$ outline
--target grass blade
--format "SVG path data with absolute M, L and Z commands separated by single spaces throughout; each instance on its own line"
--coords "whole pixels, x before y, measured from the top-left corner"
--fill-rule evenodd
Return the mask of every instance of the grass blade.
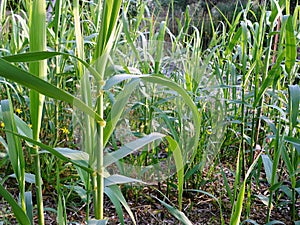
M 172 215 L 182 223 L 185 225 L 193 225 L 193 223 L 189 220 L 185 214 L 172 206 L 168 204 L 164 201 L 163 201 L 158 198 L 154 196 L 151 196 L 156 199 L 164 206 L 165 206 L 170 213 Z
M 95 113 L 93 109 L 88 106 L 79 99 L 64 91 L 45 81 L 31 74 L 12 65 L 6 61 L 0 58 L 0 76 L 1 76 L 16 82 L 29 88 L 35 90 L 40 93 L 44 95 L 55 99 L 64 101 L 73 105 L 87 114 L 94 118 L 99 122 L 104 120 L 96 113 Z
M 286 51 L 285 58 L 286 56 L 285 64 L 285 68 L 290 77 L 290 75 L 294 66 L 296 62 L 297 54 L 296 40 L 293 23 L 293 17 L 291 16 L 289 16 L 287 20 L 286 27 L 285 39 L 286 41 Z
M 9 204 L 12 208 L 13 211 L 16 218 L 19 223 L 19 224 L 24 225 L 31 225 L 29 218 L 27 216 L 20 206 L 17 203 L 10 193 L 4 188 L 2 184 L 0 184 L 0 195 L 4 196 L 3 197 Z

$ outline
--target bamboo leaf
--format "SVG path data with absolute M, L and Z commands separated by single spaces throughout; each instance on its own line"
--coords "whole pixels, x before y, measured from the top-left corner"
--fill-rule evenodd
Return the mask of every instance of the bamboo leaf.
M 91 66 L 86 62 L 80 58 L 76 56 L 66 53 L 61 52 L 57 52 L 53 51 L 54 52 L 46 51 L 34 51 L 36 52 L 23 53 L 7 56 L 1 58 L 9 62 L 33 62 L 47 59 L 52 58 L 56 56 L 63 56 L 67 58 L 69 57 L 74 58 L 84 65 L 95 78 L 98 82 L 101 79 L 100 74 Z
M 180 148 L 178 144 L 174 139 L 169 136 L 167 136 L 166 139 L 168 140 L 169 146 L 170 152 L 171 150 L 175 161 L 176 168 L 178 183 L 178 200 L 179 210 L 181 210 L 182 206 L 183 184 L 184 186 L 184 165 L 182 153 Z
M 26 136 L 21 135 L 17 133 L 12 132 L 8 130 L 4 130 L 11 133 L 13 133 L 12 134 L 21 138 L 25 140 L 26 141 L 38 146 L 42 149 L 48 152 L 57 157 L 65 162 L 69 162 L 81 168 L 90 173 L 94 171 L 90 168 L 82 164 L 82 162 L 74 160 L 72 160 L 66 156 L 71 156 L 68 154 L 64 155 L 57 150 L 53 148 L 38 141 L 33 140 L 33 139 Z M 42 153 L 44 153 L 44 151 L 39 152 Z
M 107 119 L 106 125 L 104 129 L 104 146 L 106 145 L 110 137 L 114 130 L 116 125 L 120 118 L 128 101 L 129 98 L 134 90 L 135 90 L 139 83 L 139 80 L 137 79 L 125 85 L 125 86 L 122 92 L 120 92 L 117 96 L 110 112 Z
M 271 159 L 270 160 L 269 156 L 264 154 L 265 155 L 261 155 L 265 170 L 266 173 L 266 177 L 269 184 L 271 184 L 272 176 L 273 170 L 272 172 L 273 163 Z M 277 183 L 276 179 L 275 182 L 276 183 Z M 274 171 L 275 173 L 277 172 L 275 171 Z
M 295 127 L 298 123 L 297 119 L 299 115 L 299 111 L 300 95 L 300 89 L 299 85 L 289 85 L 289 108 L 290 120 L 292 124 L 292 127 Z
M 114 195 L 114 197 L 118 199 L 118 200 L 123 206 L 126 210 L 135 225 L 136 225 L 136 221 L 132 212 L 123 195 L 120 189 L 117 185 L 113 185 L 111 186 L 105 187 L 104 191 L 106 195 L 110 195 L 110 196 Z
M 47 82 L 31 74 L 12 65 L 6 61 L 0 58 L 0 76 L 4 77 L 25 86 L 31 89 L 33 89 L 42 94 L 49 97 L 64 101 L 73 105 L 87 114 L 94 118 L 99 122 L 104 120 L 96 113 L 95 113 L 93 109 L 88 106 L 79 99 L 66 92 Z
M 296 39 L 293 24 L 293 17 L 291 16 L 289 16 L 287 20 L 286 27 L 285 38 L 286 44 L 286 51 L 285 58 L 286 56 L 285 64 L 285 68 L 288 74 L 290 74 L 296 62 L 297 54 Z
M 263 82 L 259 90 L 259 92 L 256 97 L 255 95 L 255 100 L 253 104 L 253 107 L 256 107 L 266 90 L 272 83 L 273 82 L 275 78 L 278 74 L 281 68 L 281 62 L 283 61 L 284 57 L 284 53 L 281 53 L 278 57 L 278 58 L 275 64 L 272 68 L 268 73 L 268 75 L 264 81 Z
M 26 214 L 22 209 L 17 203 L 10 193 L 5 189 L 1 183 L 0 184 L 0 194 L 9 204 L 12 208 L 13 211 L 16 218 L 19 223 L 19 224 L 24 225 L 31 225 L 30 221 Z
M 260 153 L 255 160 L 253 162 L 249 168 L 247 172 L 244 180 L 241 186 L 236 202 L 232 210 L 232 214 L 230 220 L 230 225 L 238 225 L 240 222 L 241 215 L 243 207 L 243 203 L 245 194 L 246 182 L 249 176 L 257 162 L 261 155 Z
M 113 194 L 112 195 L 111 191 L 107 191 L 106 194 L 109 198 L 110 200 L 113 204 L 120 220 L 120 223 L 123 225 L 125 225 L 124 218 L 124 216 L 121 203 L 120 202 L 117 197 Z
M 140 180 L 135 179 L 121 175 L 112 175 L 110 176 L 105 178 L 104 182 L 105 184 L 105 186 L 109 186 L 119 184 L 136 183 L 146 184 L 146 183 Z
M 148 144 L 156 140 L 163 138 L 165 135 L 158 133 L 151 133 L 151 134 L 144 137 L 131 142 L 126 144 L 123 146 L 118 150 L 108 154 L 104 156 L 104 167 L 106 167 L 130 154 Z
M 172 215 L 178 220 L 185 225 L 193 225 L 193 223 L 189 220 L 185 214 L 172 206 L 161 200 L 154 196 L 151 196 L 156 199 L 164 206 L 165 206 L 170 213 Z
M 26 210 L 26 214 L 28 217 L 32 225 L 33 225 L 33 206 L 32 197 L 32 193 L 31 191 L 27 191 L 26 193 L 25 191 L 25 198 Z

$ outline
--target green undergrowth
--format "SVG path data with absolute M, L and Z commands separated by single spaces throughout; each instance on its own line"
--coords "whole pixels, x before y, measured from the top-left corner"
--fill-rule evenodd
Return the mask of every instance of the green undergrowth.
M 177 221 L 183 224 L 201 224 L 192 209 L 200 204 L 202 197 L 213 202 L 217 224 L 299 224 L 300 168 L 299 109 L 300 96 L 299 77 L 300 6 L 292 1 L 274 0 L 261 2 L 251 1 L 230 5 L 230 16 L 224 10 L 229 4 L 208 2 L 201 4 L 205 18 L 196 24 L 194 18 L 199 16 L 196 9 L 187 8 L 179 17 L 176 13 L 176 1 L 170 1 L 167 8 L 158 2 L 138 1 L 112 1 L 46 0 L 22 1 L 16 5 L 13 1 L 3 0 L 0 4 L 0 115 L 0 194 L 11 208 L 0 211 L 0 222 L 6 223 L 7 215 L 11 215 L 20 224 L 47 224 L 48 217 L 54 218 L 58 224 L 71 224 L 84 221 L 88 224 L 111 224 L 113 219 L 106 215 L 105 207 L 109 204 L 114 209 L 120 224 L 126 224 L 129 218 L 133 225 L 139 222 L 133 204 L 138 204 L 141 197 L 145 197 L 145 204 L 159 204 Z M 69 212 L 80 211 L 81 218 L 70 218 Z M 282 210 L 288 211 L 288 219 L 276 215 Z M 257 207 L 263 212 L 259 219 L 256 213 Z

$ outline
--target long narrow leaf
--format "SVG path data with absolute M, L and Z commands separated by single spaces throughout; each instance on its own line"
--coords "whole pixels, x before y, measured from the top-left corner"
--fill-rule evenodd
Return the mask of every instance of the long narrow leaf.
M 42 94 L 46 96 L 67 102 L 74 105 L 79 109 L 86 113 L 97 120 L 99 122 L 103 121 L 103 119 L 89 107 L 85 104 L 79 99 L 64 91 L 45 81 L 31 74 L 12 65 L 6 61 L 0 58 L 0 76 L 4 77 L 25 86 L 31 89 L 33 89 Z
M 25 212 L 22 209 L 17 203 L 10 193 L 5 189 L 1 183 L 0 184 L 0 195 L 4 196 L 3 197 L 9 204 L 12 208 L 13 211 L 16 218 L 19 223 L 19 224 L 24 225 L 31 225 L 30 221 L 27 216 Z
M 288 74 L 290 74 L 296 62 L 297 54 L 296 39 L 293 24 L 293 17 L 291 16 L 289 16 L 287 20 L 286 29 L 286 54 L 285 67 Z
M 156 199 L 164 206 L 165 206 L 170 213 L 172 215 L 182 223 L 185 225 L 193 225 L 193 223 L 189 220 L 185 214 L 172 206 L 161 200 L 154 196 L 152 197 Z
M 107 154 L 104 158 L 104 167 L 106 167 L 130 154 L 148 144 L 156 140 L 163 138 L 165 135 L 158 133 L 153 133 L 144 137 L 131 142 L 126 144 L 123 146 L 117 151 Z

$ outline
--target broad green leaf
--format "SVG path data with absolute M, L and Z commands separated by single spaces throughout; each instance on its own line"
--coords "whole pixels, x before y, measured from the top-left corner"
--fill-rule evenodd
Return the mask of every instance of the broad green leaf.
M 37 51 L 35 52 L 23 53 L 14 55 L 6 56 L 5 56 L 1 58 L 9 62 L 33 62 L 47 59 L 52 58 L 56 56 L 63 56 L 67 58 L 69 57 L 74 58 L 85 66 L 98 82 L 101 78 L 99 74 L 93 67 L 83 60 L 78 57 L 75 56 L 67 53 L 59 52 L 41 51 Z
M 88 162 L 89 158 L 89 155 L 85 152 L 77 150 L 69 149 L 71 148 L 65 148 L 57 147 L 53 149 L 55 149 L 55 150 L 63 155 L 68 158 L 72 160 L 77 160 L 81 161 L 80 160 Z
M 248 178 L 253 169 L 261 155 L 260 153 L 255 160 L 253 162 L 249 168 L 247 172 L 244 180 L 241 186 L 236 202 L 232 210 L 232 212 L 230 220 L 230 225 L 239 225 L 242 211 L 243 207 L 243 200 L 244 202 L 246 183 Z
M 261 194 L 257 195 L 253 195 L 256 197 L 266 206 L 268 206 L 269 202 L 269 197 Z M 273 204 L 271 202 L 271 208 L 273 208 Z
M 268 155 L 261 155 L 265 170 L 266 174 L 266 177 L 269 184 L 271 184 L 272 176 L 273 171 L 272 173 L 272 171 L 273 163 L 271 159 L 270 159 Z M 274 182 L 277 183 L 277 181 Z M 275 172 L 276 174 L 276 171 Z
M 18 204 L 9 192 L 5 189 L 1 183 L 0 184 L 0 195 L 8 202 L 11 207 L 13 211 L 14 215 L 19 223 L 21 225 L 31 225 L 30 221 L 26 214 Z
M 42 149 L 50 153 L 60 159 L 64 161 L 64 162 L 68 162 L 72 163 L 77 166 L 83 169 L 88 172 L 92 173 L 93 171 L 92 169 L 84 165 L 79 161 L 79 162 L 75 160 L 72 160 L 67 157 L 55 149 L 51 147 L 40 142 L 34 140 L 26 136 L 21 135 L 17 133 L 15 133 L 8 131 L 9 132 L 25 140 L 26 141 L 38 146 Z M 41 151 L 42 154 L 45 151 Z
M 25 86 L 31 89 L 33 89 L 42 94 L 49 97 L 64 101 L 73 105 L 87 114 L 94 118 L 99 122 L 104 120 L 96 113 L 95 113 L 93 109 L 88 106 L 79 99 L 66 92 L 47 82 L 31 74 L 12 65 L 6 61 L 0 58 L 0 76 L 4 77 Z
M 300 86 L 298 85 L 289 85 L 289 110 L 290 122 L 292 123 L 292 127 L 295 127 L 298 123 L 297 119 L 299 115 L 299 111 L 300 93 Z
M 103 88 L 104 90 L 108 90 L 114 86 L 114 85 L 118 84 L 123 81 L 130 79 L 133 79 L 143 77 L 149 76 L 150 75 L 146 75 L 130 74 L 119 74 L 121 75 L 117 75 L 113 76 L 107 80 Z
M 33 206 L 32 197 L 32 193 L 31 191 L 27 191 L 26 193 L 25 191 L 25 198 L 26 210 L 26 214 L 28 217 L 32 225 L 33 223 Z
M 292 199 L 292 195 L 293 195 L 291 190 L 288 186 L 284 185 L 283 184 L 280 188 L 287 196 L 291 201 Z
M 25 180 L 26 182 L 31 184 L 35 184 L 35 175 L 30 173 L 25 173 Z M 15 174 L 11 174 L 10 176 L 9 174 L 9 177 L 14 178 L 16 178 L 16 175 Z
M 113 105 L 111 110 L 108 116 L 105 128 L 104 129 L 104 146 L 106 145 L 111 135 L 115 129 L 115 127 L 121 116 L 127 103 L 129 98 L 134 90 L 135 90 L 139 83 L 139 80 L 137 79 L 125 85 L 124 90 L 118 94 Z
M 284 54 L 282 52 L 278 57 L 276 61 L 275 65 L 273 65 L 272 69 L 268 72 L 268 76 L 262 82 L 262 84 L 259 90 L 259 92 L 256 97 L 255 95 L 255 100 L 253 103 L 253 107 L 256 107 L 263 95 L 269 86 L 271 85 L 278 73 L 280 73 L 281 67 L 281 62 L 282 62 L 284 58 Z
M 151 133 L 151 134 L 126 144 L 123 146 L 118 150 L 111 153 L 106 154 L 104 157 L 104 167 L 106 167 L 132 153 L 137 150 L 154 141 L 160 139 L 162 139 L 165 135 L 158 133 Z
M 285 38 L 286 44 L 285 42 L 286 47 L 286 51 L 285 58 L 286 58 L 285 63 L 285 68 L 288 74 L 290 74 L 296 62 L 297 54 L 296 38 L 295 35 L 293 24 L 293 17 L 291 16 L 289 16 L 287 20 L 286 27 Z
M 105 187 L 104 190 L 105 194 L 110 195 L 110 196 L 114 195 L 114 197 L 118 199 L 118 200 L 123 206 L 126 210 L 135 225 L 136 225 L 136 222 L 133 214 L 122 193 L 120 189 L 117 185 L 113 185 L 111 186 Z
M 14 174 L 18 183 L 18 185 L 20 193 L 20 200 L 21 206 L 24 210 L 26 209 L 25 196 L 25 161 L 24 157 L 23 150 L 20 138 L 7 131 L 6 130 L 6 135 L 8 147 L 8 154 L 13 168 Z M 8 96 L 8 100 L 2 100 L 0 104 L 1 104 L 2 113 L 3 119 L 5 126 L 6 129 L 13 132 L 17 132 L 17 129 L 14 115 L 13 111 L 13 107 L 10 96 L 9 92 L 7 92 Z
M 139 183 L 144 184 L 146 183 L 140 180 L 135 179 L 121 175 L 119 175 L 115 174 L 117 175 L 112 175 L 104 178 L 104 182 L 105 186 L 109 186 L 119 184 L 135 183 Z
M 292 144 L 296 145 L 300 145 L 300 139 L 294 137 L 286 136 L 285 135 L 284 140 Z
M 109 190 L 108 190 L 105 192 L 107 196 L 108 196 L 110 200 L 113 204 L 120 220 L 120 223 L 123 225 L 125 225 L 124 219 L 124 215 L 123 211 L 122 206 L 118 198 Z
M 165 206 L 172 216 L 173 216 L 183 224 L 186 225 L 193 225 L 193 223 L 189 220 L 185 214 L 174 207 L 161 200 L 154 196 L 152 197 L 156 199 L 164 206 Z
M 176 168 L 178 183 L 178 202 L 179 208 L 181 211 L 182 205 L 183 186 L 184 184 L 184 165 L 182 153 L 181 149 L 177 142 L 172 138 L 169 136 L 166 137 L 166 138 L 169 144 L 169 149 L 172 153 L 173 158 L 174 157 Z

